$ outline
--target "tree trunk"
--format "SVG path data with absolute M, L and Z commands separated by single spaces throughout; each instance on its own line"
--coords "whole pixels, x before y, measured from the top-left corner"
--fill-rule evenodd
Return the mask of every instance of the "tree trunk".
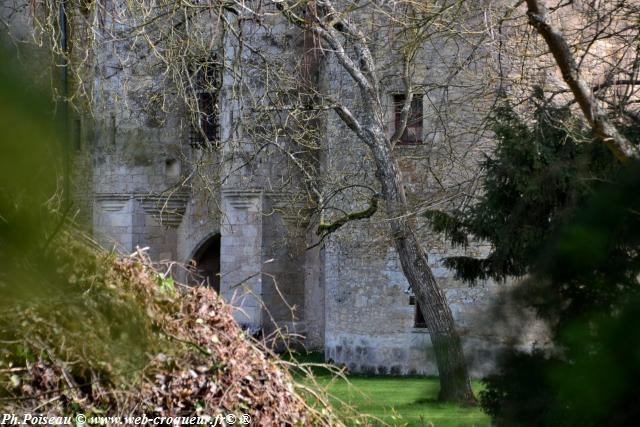
M 460 339 L 455 328 L 454 320 L 443 291 L 437 284 L 427 263 L 427 257 L 415 237 L 411 229 L 404 224 L 397 224 L 405 221 L 392 221 L 395 243 L 404 273 L 412 288 L 422 311 L 435 353 L 440 379 L 440 385 L 439 400 L 471 403 L 475 400 L 470 385 L 467 368 Z
M 407 203 L 401 175 L 392 154 L 389 140 L 381 135 L 382 130 L 375 139 L 375 144 L 370 145 L 376 162 L 377 176 L 382 186 L 382 194 L 384 199 L 394 241 L 404 273 L 416 297 L 423 314 L 435 354 L 439 373 L 440 385 L 439 400 L 444 401 L 462 402 L 470 404 L 476 401 L 471 389 L 467 367 L 460 338 L 456 330 L 454 320 L 443 291 L 438 285 L 428 264 L 428 258 L 417 239 L 407 217 Z
M 277 2 L 278 7 L 290 22 L 314 33 L 327 43 L 338 62 L 354 81 L 364 102 L 365 127 L 342 102 L 333 101 L 335 111 L 343 121 L 371 150 L 376 164 L 376 175 L 381 185 L 395 245 L 406 277 L 417 298 L 424 316 L 436 357 L 441 387 L 439 400 L 471 403 L 475 401 L 470 385 L 468 373 L 460 339 L 456 331 L 453 318 L 444 294 L 437 284 L 429 266 L 426 254 L 416 238 L 407 218 L 408 208 L 401 175 L 393 156 L 392 143 L 386 132 L 386 112 L 381 102 L 381 92 L 374 58 L 367 44 L 367 38 L 351 21 L 337 18 L 343 14 L 337 12 L 330 0 L 315 3 L 316 8 L 310 10 L 311 21 L 296 15 L 291 3 Z M 403 124 L 395 133 L 398 138 L 404 130 L 411 100 L 409 95 L 403 108 Z M 410 68 L 406 62 L 403 71 L 407 93 L 411 96 Z M 352 58 L 341 40 L 344 35 L 354 49 Z

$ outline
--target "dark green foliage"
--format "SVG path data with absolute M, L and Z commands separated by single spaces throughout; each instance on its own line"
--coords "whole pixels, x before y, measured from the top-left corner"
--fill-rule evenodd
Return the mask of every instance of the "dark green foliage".
M 493 244 L 493 250 L 489 256 L 482 260 L 464 257 L 448 258 L 444 264 L 456 271 L 457 277 L 470 282 L 490 277 L 501 280 L 508 276 L 522 276 L 529 272 L 531 264 L 541 250 L 547 236 L 571 218 L 576 209 L 602 180 L 606 180 L 616 166 L 615 161 L 601 142 L 593 140 L 588 132 L 580 127 L 568 110 L 542 104 L 535 106 L 535 125 L 528 127 L 506 102 L 495 110 L 493 128 L 498 142 L 495 153 L 483 163 L 486 174 L 484 192 L 469 210 L 449 212 L 431 211 L 426 214 L 436 232 L 444 233 L 454 245 L 466 246 L 470 235 Z
M 552 407 L 557 398 L 550 390 L 546 373 L 552 369 L 554 363 L 543 351 L 539 350 L 530 354 L 519 352 L 508 352 L 503 355 L 499 365 L 502 369 L 499 373 L 484 379 L 486 388 L 480 395 L 482 408 L 491 417 L 495 424 L 504 425 L 513 420 L 517 420 L 515 426 L 529 426 L 546 425 L 551 417 L 547 412 L 548 408 Z
M 520 297 L 521 303 L 533 306 L 552 326 L 553 351 L 536 350 L 531 355 L 514 349 L 505 353 L 499 364 L 499 372 L 486 379 L 487 390 L 481 395 L 483 407 L 499 426 L 619 426 L 636 425 L 640 417 L 640 330 L 640 298 L 638 278 L 640 273 L 640 175 L 636 169 L 630 176 L 620 177 L 605 185 L 576 215 L 575 220 L 555 236 L 548 237 L 550 244 L 541 262 L 537 264 Z
M 468 241 L 467 231 L 463 220 L 451 214 L 445 212 L 432 210 L 427 212 L 427 215 L 434 229 L 445 234 L 448 239 L 455 245 L 468 246 Z
M 512 301 L 524 310 L 531 307 L 550 327 L 549 345 L 536 345 L 531 353 L 512 347 L 503 352 L 495 374 L 485 379 L 486 389 L 481 395 L 481 405 L 497 426 L 619 426 L 636 425 L 640 419 L 640 334 L 640 292 L 640 164 L 623 170 L 603 144 L 578 125 L 569 111 L 538 103 L 535 109 L 535 123 L 527 127 L 506 103 L 495 111 L 494 129 L 498 142 L 494 155 L 485 162 L 485 193 L 466 211 L 428 213 L 434 228 L 443 233 L 455 244 L 465 246 L 472 235 L 492 244 L 492 251 L 486 259 L 455 257 L 446 260 L 446 265 L 456 270 L 458 276 L 468 281 L 487 278 L 502 279 L 508 276 L 529 276 L 511 292 Z M 620 125 L 620 129 L 632 141 L 638 141 L 640 127 Z

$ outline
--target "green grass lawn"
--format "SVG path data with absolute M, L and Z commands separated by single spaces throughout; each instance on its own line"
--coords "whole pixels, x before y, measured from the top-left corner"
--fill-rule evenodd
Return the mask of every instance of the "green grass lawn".
M 347 380 L 337 378 L 325 369 L 314 368 L 317 384 L 328 386 L 328 392 L 333 396 L 332 403 L 335 409 L 345 415 L 345 419 L 349 419 L 349 405 L 357 413 L 370 415 L 381 419 L 388 424 L 402 426 L 469 427 L 490 427 L 490 419 L 477 407 L 465 407 L 437 402 L 437 396 L 439 388 L 438 379 L 433 377 L 394 377 L 349 375 Z M 301 358 L 306 362 L 319 362 L 322 355 L 315 354 Z M 481 384 L 475 380 L 472 385 L 476 395 L 481 388 Z M 300 380 L 307 383 L 310 381 L 299 376 Z

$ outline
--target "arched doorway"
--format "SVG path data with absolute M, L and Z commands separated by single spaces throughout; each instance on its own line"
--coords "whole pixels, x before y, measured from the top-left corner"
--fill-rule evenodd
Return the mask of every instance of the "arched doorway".
M 197 284 L 204 284 L 213 288 L 216 292 L 220 293 L 220 234 L 214 234 L 203 241 L 195 251 L 192 260 L 195 266 L 195 273 L 191 281 Z

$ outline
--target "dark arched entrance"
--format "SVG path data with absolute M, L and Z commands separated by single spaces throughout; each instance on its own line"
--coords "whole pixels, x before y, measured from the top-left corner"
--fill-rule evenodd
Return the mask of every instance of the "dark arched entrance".
M 204 284 L 213 288 L 216 292 L 220 293 L 220 234 L 215 234 L 204 241 L 194 253 L 192 260 L 195 266 L 195 273 L 192 281 L 198 284 Z

